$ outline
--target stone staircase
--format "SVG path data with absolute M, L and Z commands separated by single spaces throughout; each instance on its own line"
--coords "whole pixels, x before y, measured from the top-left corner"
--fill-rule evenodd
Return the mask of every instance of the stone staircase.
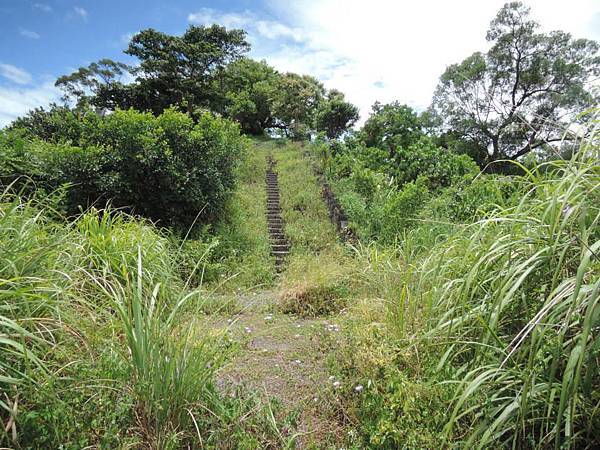
M 267 158 L 266 184 L 267 200 L 267 223 L 271 246 L 271 254 L 275 257 L 276 271 L 281 272 L 287 256 L 289 252 L 290 244 L 284 234 L 281 213 L 277 173 L 274 170 L 275 163 L 271 154 Z

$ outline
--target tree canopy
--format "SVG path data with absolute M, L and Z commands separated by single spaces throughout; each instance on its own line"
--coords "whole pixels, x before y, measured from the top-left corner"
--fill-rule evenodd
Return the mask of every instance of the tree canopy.
M 343 93 L 337 90 L 333 89 L 327 94 L 327 99 L 321 103 L 316 114 L 316 127 L 318 131 L 323 131 L 329 139 L 334 139 L 339 138 L 342 134 L 356 123 L 359 117 L 359 112 L 356 106 L 346 101 Z
M 256 61 L 243 56 L 250 48 L 245 31 L 238 29 L 229 30 L 219 25 L 207 26 L 190 26 L 182 36 L 173 36 L 150 28 L 137 33 L 131 40 L 125 53 L 138 59 L 138 63 L 132 67 L 120 62 L 104 59 L 59 78 L 55 84 L 64 91 L 64 102 L 74 101 L 79 108 L 90 106 L 103 110 L 127 109 L 132 108 L 142 111 L 151 111 L 156 115 L 173 106 L 198 118 L 202 110 L 207 109 L 239 122 L 242 130 L 250 134 L 262 134 L 266 130 L 276 128 L 295 138 L 307 137 L 309 131 L 322 130 L 331 138 L 337 138 L 356 122 L 358 115 L 357 107 L 345 101 L 342 92 L 333 90 L 328 93 L 320 82 L 312 76 L 278 72 L 264 61 Z
M 487 36 L 492 48 L 486 53 L 476 52 L 460 63 L 449 66 L 442 76 L 434 96 L 433 108 L 443 122 L 445 130 L 450 130 L 477 144 L 482 160 L 487 162 L 506 158 L 515 159 L 549 143 L 560 141 L 564 136 L 567 122 L 575 120 L 575 115 L 595 103 L 590 87 L 591 80 L 600 73 L 600 59 L 597 54 L 599 48 L 596 42 L 584 39 L 575 39 L 568 33 L 557 31 L 539 33 L 539 24 L 530 18 L 530 9 L 519 2 L 505 4 L 491 23 Z

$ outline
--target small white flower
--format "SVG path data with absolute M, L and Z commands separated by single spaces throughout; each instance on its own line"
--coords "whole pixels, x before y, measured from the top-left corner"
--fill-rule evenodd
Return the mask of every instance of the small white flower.
M 273 320 L 273 316 L 270 314 L 266 316 L 265 316 L 264 320 L 267 321 L 271 321 Z
M 329 381 L 334 381 L 335 380 L 335 376 L 331 375 L 329 378 Z
M 341 385 L 342 384 L 338 381 L 336 381 L 333 383 L 333 387 L 335 388 L 339 388 Z
M 358 385 L 353 389 L 357 392 L 359 392 L 359 393 L 363 391 L 364 387 L 362 385 Z
M 230 324 L 232 323 L 232 319 L 228 319 L 227 321 L 229 325 Z
M 298 359 L 293 362 L 296 364 L 301 364 L 301 360 L 298 360 Z
M 250 333 L 253 331 L 248 327 L 243 328 L 245 329 L 246 333 Z

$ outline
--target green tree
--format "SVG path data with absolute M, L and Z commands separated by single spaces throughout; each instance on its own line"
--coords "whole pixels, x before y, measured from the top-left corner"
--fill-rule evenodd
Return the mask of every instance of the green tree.
M 600 59 L 597 55 L 599 47 L 596 42 L 584 39 L 573 39 L 570 34 L 560 31 L 545 33 L 538 32 L 539 24 L 530 19 L 530 9 L 519 2 L 505 4 L 492 22 L 487 35 L 492 48 L 486 53 L 476 52 L 460 63 L 451 65 L 442 76 L 434 97 L 433 108 L 446 127 L 469 141 L 477 143 L 481 156 L 478 160 L 486 162 L 507 158 L 515 159 L 549 143 L 561 141 L 564 136 L 567 122 L 575 120 L 575 115 L 596 101 L 588 87 L 593 78 L 600 73 Z
M 368 147 L 389 148 L 406 147 L 418 141 L 421 136 L 423 136 L 422 125 L 418 115 L 410 106 L 403 105 L 396 101 L 389 104 L 382 104 L 377 102 L 373 105 L 371 114 L 365 123 L 360 133 L 360 138 Z
M 275 70 L 264 61 L 256 61 L 245 57 L 228 65 L 225 70 L 223 75 L 226 105 L 224 111 L 227 116 L 239 122 L 243 131 L 252 134 L 262 134 L 265 129 L 274 126 L 273 111 L 273 100 L 279 75 Z
M 60 88 L 64 91 L 63 99 L 65 102 L 72 101 L 76 101 L 78 106 L 89 104 L 102 107 L 104 106 L 113 108 L 118 105 L 105 104 L 103 92 L 108 92 L 123 88 L 123 83 L 131 72 L 131 67 L 126 64 L 108 59 L 104 59 L 92 63 L 86 67 L 81 67 L 76 71 L 68 75 L 63 75 L 56 80 L 55 86 Z M 100 99 L 99 104 L 94 104 L 94 99 Z
M 314 78 L 308 75 L 300 75 L 293 73 L 287 73 L 279 77 L 276 87 L 273 108 L 275 120 L 275 126 L 280 128 L 293 137 L 299 139 L 306 137 L 310 129 L 314 129 L 316 113 L 325 94 L 325 90 L 321 82 Z
M 358 107 L 346 101 L 342 92 L 335 90 L 330 90 L 327 96 L 327 100 L 322 102 L 316 116 L 316 129 L 319 131 L 324 131 L 329 139 L 336 139 L 356 123 L 359 117 Z
M 213 87 L 215 80 L 221 80 L 224 69 L 227 64 L 238 59 L 250 49 L 250 44 L 245 40 L 246 32 L 237 29 L 229 30 L 216 24 L 209 27 L 190 26 L 182 36 L 173 36 L 151 29 L 142 30 L 133 37 L 125 53 L 136 57 L 141 61 L 137 72 L 137 82 L 143 89 L 159 93 L 160 107 L 164 109 L 170 105 L 186 105 L 188 112 L 193 112 L 196 107 L 208 107 L 215 98 L 215 91 Z

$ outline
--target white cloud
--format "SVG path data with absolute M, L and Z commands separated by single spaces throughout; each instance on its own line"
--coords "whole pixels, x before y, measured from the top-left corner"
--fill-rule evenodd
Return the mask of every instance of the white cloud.
M 291 28 L 278 22 L 262 20 L 255 22 L 256 29 L 260 35 L 269 39 L 286 38 L 290 38 L 297 42 L 301 42 L 304 38 L 302 30 L 298 28 Z
M 0 86 L 0 128 L 6 126 L 16 118 L 25 114 L 30 110 L 40 106 L 45 106 L 60 99 L 60 91 L 54 86 L 52 82 L 48 82 L 32 88 L 16 88 L 16 89 Z
M 18 33 L 22 36 L 32 39 L 39 39 L 40 37 L 40 35 L 38 33 L 34 31 L 21 28 Z
M 226 27 L 227 28 L 244 28 L 255 20 L 253 13 L 249 11 L 245 11 L 242 13 L 221 13 L 211 8 L 201 8 L 198 12 L 189 14 L 188 19 L 189 22 L 200 25 L 211 25 L 215 23 Z
M 77 7 L 77 6 L 73 8 L 73 10 L 77 16 L 81 17 L 84 21 L 87 21 L 88 17 L 88 12 L 82 7 Z
M 35 9 L 42 10 L 40 11 L 46 12 L 50 12 L 52 11 L 52 7 L 50 5 L 42 3 L 35 3 L 31 6 Z
M 370 106 L 377 100 L 384 102 L 397 100 L 421 110 L 428 106 L 440 76 L 448 65 L 460 61 L 475 51 L 487 49 L 485 35 L 490 22 L 505 2 L 504 0 L 457 0 L 450 2 L 427 0 L 408 2 L 379 0 L 267 0 L 270 10 L 289 30 L 297 30 L 302 42 L 292 47 L 287 44 L 262 52 L 260 48 L 254 51 L 280 70 L 291 70 L 316 76 L 329 88 L 338 88 L 347 94 L 348 99 L 359 106 L 363 121 L 370 111 Z M 572 32 L 576 37 L 600 38 L 600 29 L 593 26 L 593 20 L 597 20 L 599 7 L 595 0 L 574 0 L 567 2 L 556 0 L 531 0 L 532 14 L 546 29 L 562 29 Z
M 293 28 L 279 22 L 271 20 L 264 20 L 252 12 L 247 10 L 241 13 L 233 12 L 221 12 L 211 8 L 201 8 L 198 12 L 189 14 L 187 19 L 191 23 L 201 25 L 207 25 L 218 24 L 230 28 L 242 28 L 250 34 L 250 39 L 254 41 L 259 37 L 266 38 L 271 40 L 280 39 L 288 39 L 296 42 L 300 42 L 304 40 L 304 36 L 302 30 L 298 28 Z
M 0 75 L 9 80 L 15 83 L 20 84 L 29 84 L 32 80 L 31 75 L 25 70 L 9 64 L 0 63 Z

